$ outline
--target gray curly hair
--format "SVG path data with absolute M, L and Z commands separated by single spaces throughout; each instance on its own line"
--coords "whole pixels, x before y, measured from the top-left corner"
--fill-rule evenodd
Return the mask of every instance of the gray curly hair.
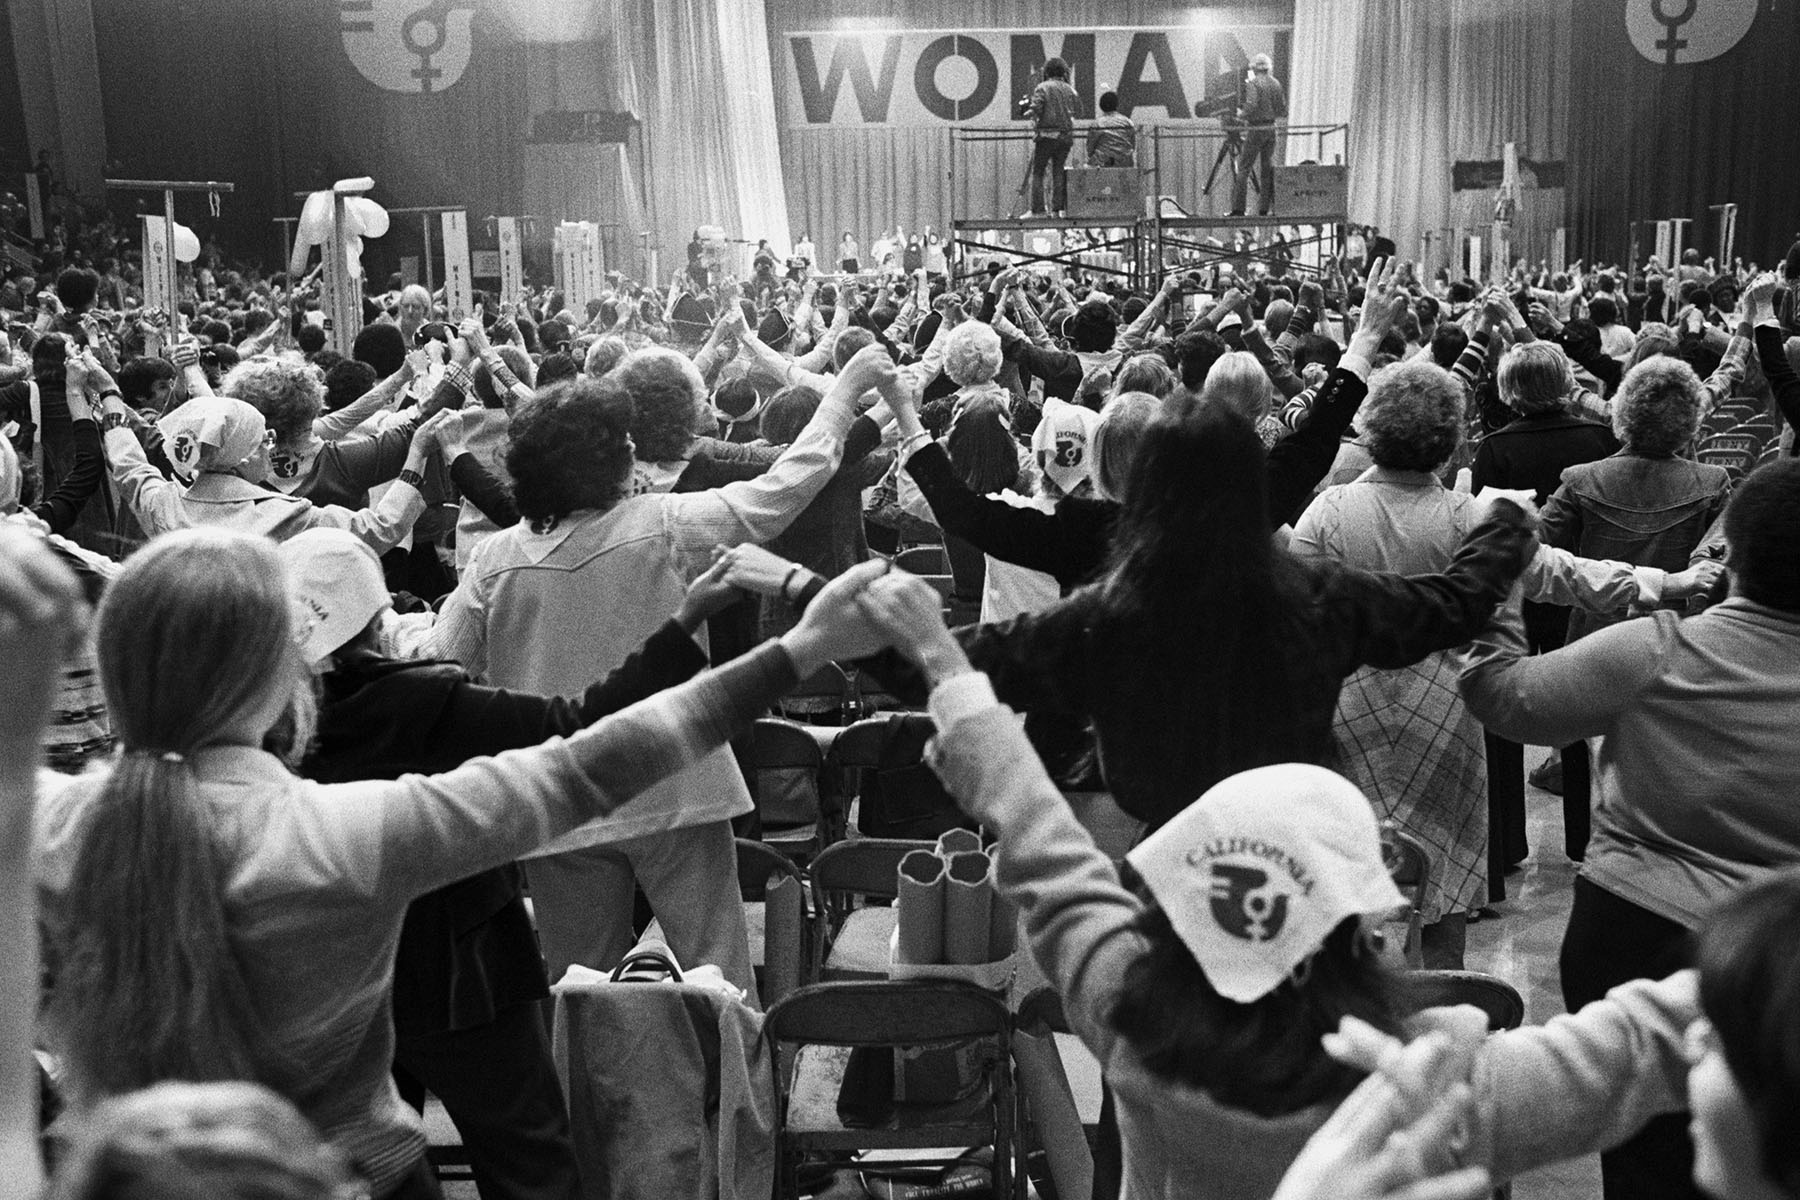
M 1448 460 L 1460 443 L 1463 432 L 1465 403 L 1462 385 L 1449 372 L 1431 362 L 1414 360 L 1383 368 L 1372 377 L 1370 393 L 1357 419 L 1366 445 L 1378 465 L 1401 470 L 1433 470 Z
M 1613 427 L 1625 450 L 1641 455 L 1670 456 L 1682 450 L 1693 438 L 1699 427 L 1705 392 L 1699 376 L 1689 364 L 1669 355 L 1657 355 L 1636 365 L 1624 376 L 1614 402 Z

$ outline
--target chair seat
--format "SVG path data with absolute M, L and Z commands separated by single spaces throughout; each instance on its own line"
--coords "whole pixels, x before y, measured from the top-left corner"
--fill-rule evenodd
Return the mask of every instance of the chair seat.
M 852 911 L 846 919 L 826 958 L 823 971 L 823 978 L 842 980 L 870 979 L 879 980 L 888 978 L 891 939 L 896 925 L 897 911 L 896 907 L 866 907 Z
M 893 1117 L 879 1128 L 847 1127 L 837 1114 L 838 1099 L 851 1052 L 851 1047 L 811 1044 L 802 1046 L 796 1058 L 785 1129 L 788 1136 L 800 1145 L 818 1148 L 954 1148 L 986 1143 L 979 1130 L 983 1121 L 990 1121 L 991 1093 L 985 1085 L 973 1094 L 948 1106 L 924 1108 L 897 1105 Z

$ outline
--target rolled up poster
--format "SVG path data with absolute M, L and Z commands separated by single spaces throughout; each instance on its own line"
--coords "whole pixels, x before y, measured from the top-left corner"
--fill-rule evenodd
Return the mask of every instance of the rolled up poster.
M 944 962 L 946 862 L 935 854 L 924 850 L 914 850 L 902 858 L 898 871 L 897 951 L 900 961 L 917 964 L 935 964 Z
M 982 843 L 979 835 L 974 831 L 959 827 L 943 832 L 937 839 L 937 854 L 947 860 L 956 853 L 982 850 Z
M 770 1006 L 799 986 L 803 953 L 803 937 L 802 886 L 799 880 L 787 875 L 772 877 L 766 889 L 764 907 L 764 1002 Z
M 945 893 L 944 961 L 960 965 L 991 962 L 989 950 L 991 912 L 993 893 L 991 878 L 992 864 L 987 854 L 979 851 L 964 851 L 952 855 L 949 860 Z
M 991 901 L 989 931 L 989 961 L 997 961 L 1011 956 L 1016 948 L 1019 917 L 1017 907 L 1002 895 L 995 885 Z

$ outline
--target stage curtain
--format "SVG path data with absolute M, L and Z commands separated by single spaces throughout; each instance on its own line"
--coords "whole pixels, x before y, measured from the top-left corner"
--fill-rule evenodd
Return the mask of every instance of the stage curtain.
M 631 29 L 637 52 L 632 81 L 623 91 L 637 96 L 644 127 L 644 171 L 653 206 L 649 216 L 669 271 L 685 259 L 685 248 L 694 227 L 717 223 L 729 236 L 752 241 L 766 236 L 779 252 L 785 252 L 790 231 L 777 129 L 764 0 L 613 0 L 618 29 Z
M 1570 116 L 1571 243 L 1591 259 L 1622 260 L 1628 252 L 1630 222 L 1681 217 L 1694 219 L 1686 242 L 1710 255 L 1716 248 L 1717 224 L 1707 206 L 1730 202 L 1740 204 L 1736 253 L 1766 266 L 1783 255 L 1796 230 L 1795 179 L 1790 122 L 1800 100 L 1800 73 L 1794 70 L 1795 49 L 1800 46 L 1800 4 L 1761 4 L 1747 36 L 1727 53 L 1704 63 L 1670 65 L 1649 62 L 1629 43 L 1622 0 L 1582 0 L 1576 11 L 1571 48 L 1575 77 L 1592 83 L 1594 102 L 1577 104 Z M 1647 237 L 1639 252 L 1650 254 L 1654 236 Z
M 8 57 L 16 67 L 16 85 L 24 136 L 34 160 L 38 150 L 50 150 L 52 163 L 65 185 L 91 201 L 101 198 L 107 158 L 106 129 L 100 99 L 100 77 L 91 0 L 8 0 Z
M 1424 234 L 1454 228 L 1453 215 L 1467 218 L 1466 204 L 1453 204 L 1451 170 L 1456 160 L 1499 160 L 1508 141 L 1516 143 L 1521 157 L 1546 161 L 1560 160 L 1566 154 L 1570 68 L 1568 48 L 1572 0 L 1452 0 L 1424 5 L 1415 0 L 1364 0 L 1354 44 L 1355 80 L 1351 101 L 1350 216 L 1353 221 L 1374 224 L 1394 240 L 1403 257 L 1420 257 Z M 1533 216 L 1533 244 L 1548 196 L 1525 201 Z M 1323 20 L 1329 36 L 1343 37 L 1334 17 Z
M 1365 0 L 1296 0 L 1288 93 L 1291 125 L 1328 125 L 1349 122 L 1355 113 L 1358 50 Z M 1287 142 L 1285 160 L 1291 164 L 1315 158 L 1316 148 L 1305 139 L 1294 138 Z M 1326 162 L 1335 156 L 1330 146 L 1326 148 Z

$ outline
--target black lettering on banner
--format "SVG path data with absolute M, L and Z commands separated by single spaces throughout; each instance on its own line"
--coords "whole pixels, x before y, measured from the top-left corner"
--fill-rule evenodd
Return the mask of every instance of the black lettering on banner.
M 1092 33 L 1073 33 L 1064 35 L 1058 55 L 1068 64 L 1072 83 L 1078 94 L 1077 118 L 1092 119 L 1095 114 L 1095 101 L 1101 86 L 1096 80 L 1097 68 L 1096 35 Z M 1010 94 L 1012 101 L 1027 96 L 1042 77 L 1042 69 L 1048 58 L 1043 36 L 1035 34 L 1014 34 L 1010 38 L 1011 77 Z
M 933 115 L 942 119 L 961 121 L 976 118 L 991 104 L 998 90 L 999 80 L 997 64 L 988 48 L 974 37 L 957 34 L 940 36 L 927 45 L 916 63 L 914 74 L 915 90 L 922 106 Z M 952 101 L 937 87 L 936 74 L 942 63 L 952 57 L 961 57 L 973 65 L 977 75 L 976 87 L 965 99 Z
M 790 39 L 804 112 L 809 124 L 830 124 L 845 76 L 849 75 L 862 122 L 878 125 L 887 121 L 902 40 L 898 34 L 885 36 L 879 78 L 872 73 L 865 51 L 865 39 L 853 36 L 837 37 L 834 42 L 829 66 L 821 84 L 811 36 L 797 36 Z
M 1171 119 L 1188 119 L 1193 115 L 1188 105 L 1167 33 L 1155 31 L 1133 34 L 1117 89 L 1121 112 L 1132 116 L 1138 108 L 1163 107 Z M 1149 82 L 1143 78 L 1145 66 L 1153 62 L 1158 79 Z

